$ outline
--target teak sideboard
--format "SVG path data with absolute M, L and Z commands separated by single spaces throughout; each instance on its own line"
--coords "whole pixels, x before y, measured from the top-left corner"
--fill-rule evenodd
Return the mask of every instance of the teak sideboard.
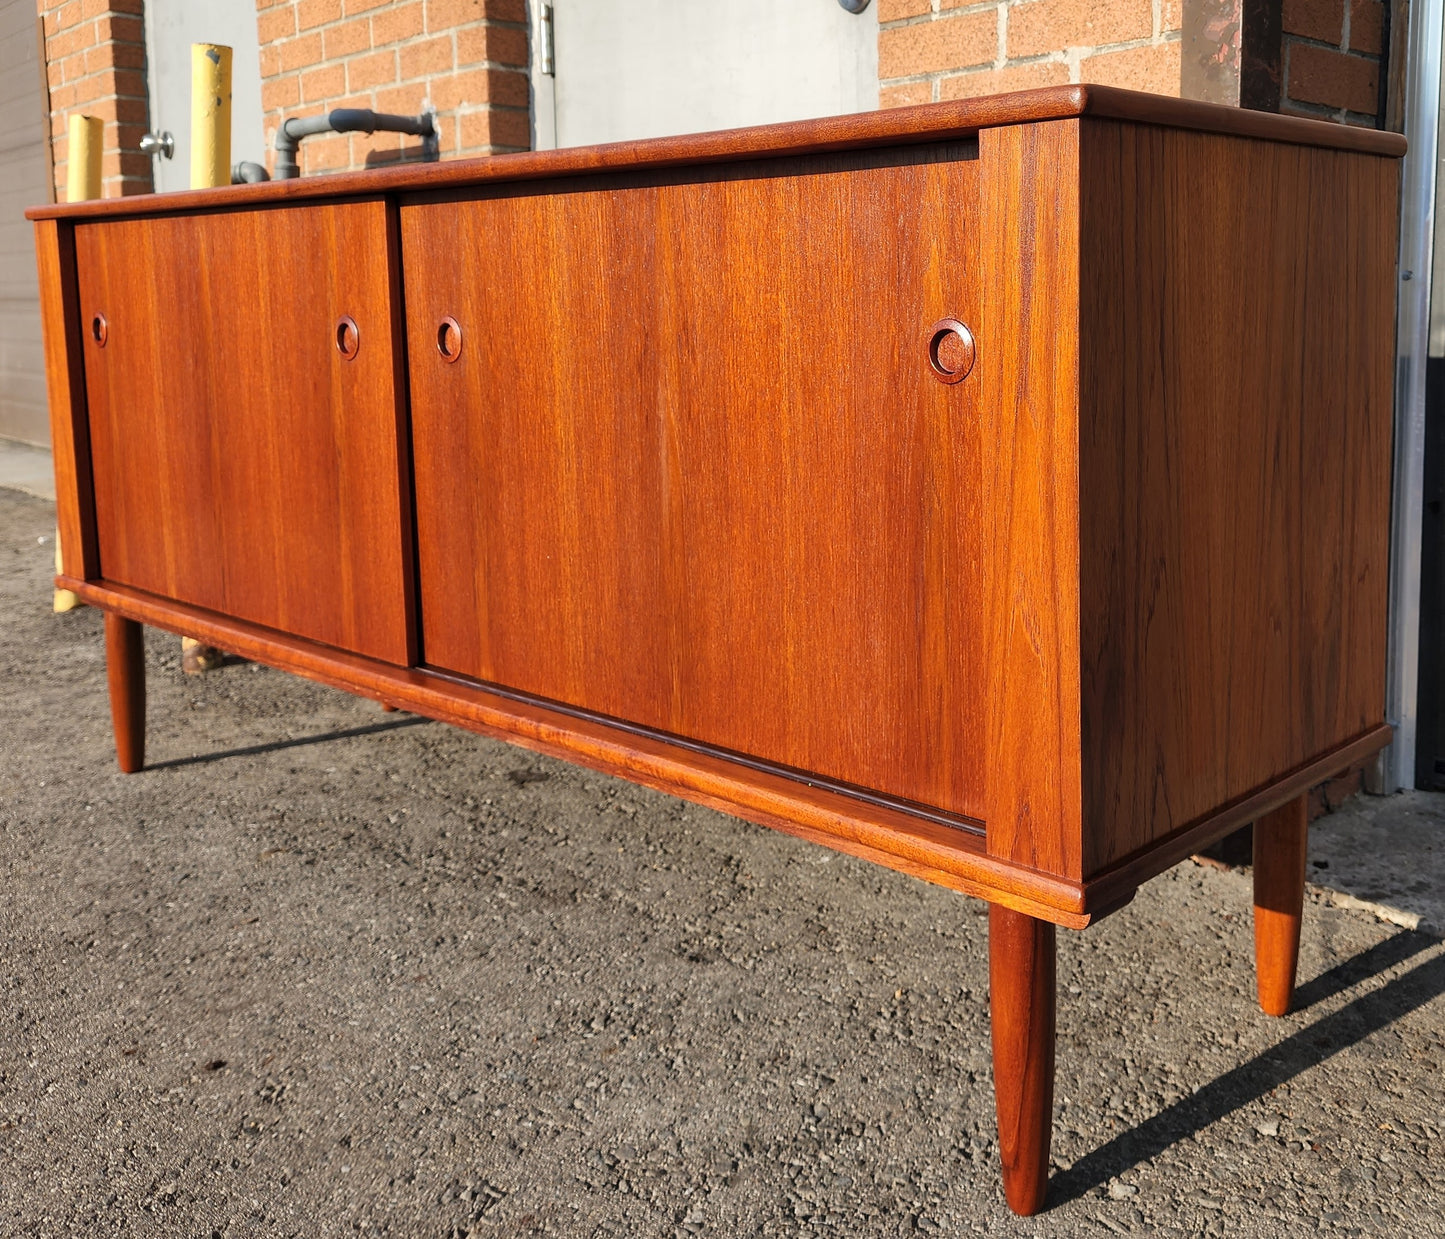
M 1277 1014 L 1290 1004 L 1301 911 L 1307 789 L 1383 746 L 1399 137 L 1106 89 L 1070 87 L 765 128 L 35 209 L 62 550 L 61 584 L 104 611 L 112 708 L 121 767 L 143 765 L 142 624 L 692 799 L 990 901 L 991 1004 L 1001 1157 L 1009 1205 L 1028 1214 L 1045 1200 L 1053 1077 L 1055 925 L 1079 928 L 1126 903 L 1139 884 L 1243 823 L 1256 822 L 1255 905 L 1260 1002 Z

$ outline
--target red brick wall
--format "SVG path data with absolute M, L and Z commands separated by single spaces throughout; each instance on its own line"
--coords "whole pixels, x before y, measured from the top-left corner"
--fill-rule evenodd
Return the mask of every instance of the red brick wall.
M 962 0 L 878 0 L 880 105 L 887 107 L 1072 82 L 1093 82 L 1178 96 L 1180 92 L 1181 0 L 989 0 L 984 4 Z
M 1284 0 L 1282 8 L 1282 112 L 1369 126 L 1380 124 L 1380 83 L 1384 46 L 1385 7 L 1381 0 Z
M 418 114 L 428 100 L 438 111 L 442 158 L 528 148 L 530 143 L 527 0 L 257 0 L 263 104 L 268 151 L 276 128 L 284 118 L 314 114 L 336 107 L 361 107 L 399 114 Z M 303 174 L 365 167 L 396 160 L 417 147 L 417 139 L 392 134 L 315 136 L 302 143 L 300 163 Z
M 879 68 L 881 105 L 894 106 L 1069 82 L 1096 82 L 1173 95 L 1181 94 L 1181 34 L 1184 0 L 879 0 Z M 1361 125 L 1381 124 L 1380 78 L 1384 70 L 1386 10 L 1385 0 L 1241 0 L 1241 9 L 1270 10 L 1279 18 L 1278 76 L 1281 111 Z
M 148 192 L 152 189 L 151 159 L 136 148 L 146 129 L 148 110 L 141 0 L 38 0 L 38 10 L 44 21 L 52 148 L 57 199 L 65 200 L 68 116 L 75 111 L 103 119 L 102 188 L 106 197 Z
M 414 115 L 429 101 L 438 111 L 443 157 L 528 148 L 530 144 L 527 0 L 256 0 L 267 140 L 283 118 L 349 105 Z M 1181 0 L 878 0 L 880 103 L 891 106 L 1068 82 L 1098 82 L 1175 95 L 1180 94 Z M 104 119 L 103 181 L 107 196 L 149 191 L 152 163 L 136 147 L 148 124 L 142 0 L 37 0 L 45 25 L 56 182 L 64 194 L 67 116 L 78 109 Z M 1244 0 L 1280 6 L 1282 35 L 1279 56 L 1282 111 L 1359 124 L 1377 124 L 1386 18 L 1383 0 Z M 394 135 L 340 135 L 311 138 L 302 146 L 302 169 L 308 173 L 368 166 L 400 158 L 417 142 Z

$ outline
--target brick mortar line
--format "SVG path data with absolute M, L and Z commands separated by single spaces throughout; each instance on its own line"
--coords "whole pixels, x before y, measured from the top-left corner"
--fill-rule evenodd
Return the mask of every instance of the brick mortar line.
M 397 82 L 388 82 L 375 87 L 347 91 L 342 94 L 301 101 L 297 104 L 284 107 L 273 107 L 264 109 L 265 114 L 294 116 L 311 115 L 294 109 L 324 108 L 328 105 L 337 106 L 335 100 L 374 96 L 378 91 L 428 85 L 433 82 L 443 82 L 448 75 L 438 74 L 431 77 L 415 78 Z M 523 111 L 525 105 L 485 102 L 458 106 L 503 106 Z M 439 115 L 447 115 L 456 109 L 437 109 Z M 120 122 L 138 124 L 142 122 Z
M 327 110 L 327 104 L 333 102 L 335 98 L 349 98 L 374 94 L 375 90 L 359 90 L 343 96 L 336 96 L 329 100 L 315 100 L 298 104 L 298 110 L 272 108 L 263 112 L 266 117 L 282 116 L 288 119 L 307 117 L 317 114 L 304 109 L 316 108 Z M 491 109 L 501 109 L 520 112 L 530 112 L 529 105 L 489 101 L 461 104 L 454 108 L 439 110 L 438 114 L 443 117 L 464 112 L 472 112 Z M 399 83 L 389 83 L 380 89 L 391 89 L 422 84 L 423 79 Z M 113 122 L 139 126 L 143 122 Z M 375 132 L 388 132 L 380 130 Z
M 48 62 L 47 69 L 51 67 L 62 67 L 71 62 L 84 62 L 86 53 L 75 53 Z M 104 67 L 110 71 L 122 73 L 136 73 L 144 76 L 144 69 L 137 67 L 117 64 L 113 61 Z M 108 44 L 107 46 L 133 47 L 137 45 L 119 44 Z M 90 51 L 99 49 L 86 49 Z
M 960 16 L 975 16 L 992 10 L 999 12 L 1001 23 L 1006 24 L 1008 15 L 1021 6 L 1008 0 L 995 0 L 991 3 L 956 8 L 945 11 L 931 11 L 926 13 L 879 23 L 879 33 L 924 25 L 938 21 L 947 21 Z M 1162 0 L 1152 0 L 1151 15 L 1151 35 L 1142 37 L 1156 41 L 1166 40 L 1171 35 L 1179 36 L 1181 32 L 1177 27 L 1167 31 L 1163 27 Z
M 71 108 L 63 109 L 67 113 L 77 108 L 111 100 L 127 100 L 148 102 L 148 94 L 142 95 L 125 94 L 117 92 L 108 92 L 88 97 L 83 103 L 78 103 Z M 60 90 L 68 89 L 88 81 L 94 81 L 101 76 L 103 71 L 61 85 Z
M 974 3 L 967 3 L 945 10 L 936 7 L 933 14 L 940 18 L 946 18 L 957 15 L 976 15 L 994 8 L 1005 10 L 1016 7 L 1016 0 L 974 0 Z
M 1162 47 L 1182 41 L 1182 34 L 1178 31 L 1172 31 L 1157 39 L 1141 39 L 1101 45 L 1079 45 L 1029 56 L 953 68 L 934 70 L 892 78 L 880 78 L 880 86 L 909 85 L 940 81 L 948 78 L 1042 64 L 1064 64 L 1073 67 L 1096 56 L 1151 47 Z M 1074 54 L 1081 51 L 1089 54 L 1075 58 Z
M 1013 68 L 1022 68 L 1040 64 L 1067 63 L 1064 52 L 1049 52 L 1027 57 L 1017 57 L 986 66 L 972 66 L 949 70 L 937 71 L 945 75 L 989 71 Z
M 937 22 L 946 22 L 959 17 L 974 16 L 994 10 L 1006 11 L 1010 6 L 1001 0 L 995 2 L 981 5 L 955 8 L 944 12 L 930 12 L 880 23 L 878 29 L 882 32 L 919 26 Z
M 401 40 L 384 40 L 381 45 L 369 50 L 383 50 L 389 46 L 398 46 L 404 42 L 428 37 L 436 38 L 462 31 L 481 29 L 507 29 L 530 33 L 530 27 L 525 23 L 481 18 L 476 20 L 436 30 L 425 29 L 419 34 L 403 36 Z M 361 21 L 363 17 L 359 15 L 351 18 L 342 18 L 273 38 L 263 43 L 262 47 L 277 47 Z
M 1382 53 L 1363 51 L 1332 44 L 1302 35 L 1286 35 L 1285 38 L 1293 45 L 1301 45 L 1331 52 L 1340 55 L 1352 57 L 1356 59 L 1371 60 L 1377 63 L 1382 59 Z
M 1061 63 L 1073 67 L 1097 56 L 1152 47 L 1165 47 L 1182 41 L 1182 34 L 1176 31 L 1167 33 L 1159 39 L 1148 38 L 1101 45 L 1077 45 L 1044 53 L 942 69 L 924 71 L 920 73 L 888 78 L 880 78 L 880 86 L 903 84 L 916 84 L 964 74 L 990 72 L 1039 64 Z
M 132 72 L 144 75 L 144 70 L 127 66 L 117 66 L 112 59 L 110 63 L 99 69 L 92 69 L 81 76 L 89 77 L 101 72 Z M 62 60 L 49 62 L 53 65 L 64 66 L 70 58 L 66 58 Z M 81 78 L 73 78 L 68 80 L 62 80 L 62 84 L 67 84 L 71 81 L 81 80 Z
M 132 73 L 144 77 L 145 73 L 143 69 L 126 66 L 119 66 L 113 62 L 98 69 L 95 69 L 81 76 L 91 77 L 103 72 L 109 72 L 121 74 Z M 72 57 L 68 57 L 50 63 L 63 66 Z M 76 78 L 71 81 L 83 80 L 80 78 Z
M 505 62 L 487 61 L 470 61 L 458 65 L 457 69 L 446 71 L 438 71 L 422 76 L 431 77 L 440 76 L 446 73 L 453 73 L 459 70 L 489 69 L 520 74 L 528 72 L 529 67 L 512 65 Z
M 61 64 L 74 59 L 83 59 L 88 55 L 94 54 L 108 47 L 120 46 L 125 47 L 141 47 L 138 43 L 128 40 L 110 39 L 89 44 L 71 51 L 52 55 L 52 49 L 47 48 L 47 66 Z
M 453 68 L 433 70 L 419 75 L 409 75 L 400 80 L 409 81 L 422 77 L 435 76 L 485 68 L 517 73 L 526 73 L 530 67 L 495 61 L 462 61 L 455 64 Z M 292 69 L 282 70 L 261 79 L 263 83 L 284 81 L 293 78 L 299 79 L 302 75 L 321 69 L 345 68 L 350 62 L 346 57 Z
M 1286 98 L 1282 101 L 1282 105 L 1290 107 L 1297 112 L 1334 120 L 1342 124 L 1350 118 L 1361 121 L 1369 121 L 1372 125 L 1378 122 L 1377 114 L 1356 112 L 1351 109 L 1306 101 Z
M 396 46 L 396 48 L 374 48 L 369 52 L 345 52 L 338 56 L 330 56 L 322 61 L 316 61 L 312 64 L 298 65 L 292 69 L 279 69 L 271 74 L 264 75 L 263 81 L 286 77 L 292 74 L 308 74 L 316 69 L 334 69 L 348 64 L 359 56 L 376 56 L 388 52 L 395 54 L 406 50 L 405 46 Z M 504 68 L 522 70 L 524 65 L 515 65 L 508 61 L 462 61 L 459 63 L 470 68 L 476 65 L 500 65 Z
M 452 69 L 436 70 L 416 76 L 423 77 L 452 73 L 461 70 L 473 70 L 481 68 L 487 68 L 516 73 L 526 73 L 529 67 L 507 63 L 509 62 L 485 61 L 461 61 Z M 264 78 L 263 81 L 278 81 L 312 72 L 319 69 L 330 69 L 344 67 L 348 64 L 348 58 L 343 57 L 293 69 L 283 70 Z M 415 80 L 410 76 L 404 80 Z M 377 49 L 383 51 L 396 49 Z
M 1171 31 L 1156 39 L 1152 36 L 1097 45 L 1073 44 L 1045 53 L 1040 53 L 1033 57 L 1014 57 L 1007 63 L 1016 63 L 1030 59 L 1044 59 L 1056 55 L 1067 58 L 1076 53 L 1084 53 L 1083 60 L 1093 55 L 1103 54 L 1123 50 L 1136 50 L 1143 47 L 1165 46 L 1182 40 L 1182 31 Z
M 63 55 L 54 61 L 47 59 L 47 64 L 54 63 L 60 63 L 77 56 L 82 56 L 109 47 L 144 47 L 143 43 L 135 40 L 111 38 L 91 44 Z

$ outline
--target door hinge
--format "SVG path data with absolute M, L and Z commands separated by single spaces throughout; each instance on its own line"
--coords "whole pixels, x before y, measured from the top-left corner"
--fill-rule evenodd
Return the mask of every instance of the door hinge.
M 545 75 L 555 75 L 554 10 L 551 4 L 542 5 L 539 36 L 541 41 L 540 62 L 540 72 Z

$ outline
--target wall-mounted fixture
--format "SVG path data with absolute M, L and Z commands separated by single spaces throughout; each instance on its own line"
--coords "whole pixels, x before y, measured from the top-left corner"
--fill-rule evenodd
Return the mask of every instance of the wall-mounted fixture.
M 322 115 L 287 119 L 277 130 L 275 140 L 275 179 L 289 179 L 299 176 L 298 155 L 299 144 L 305 137 L 328 132 L 358 132 L 368 134 L 378 131 L 403 133 L 423 138 L 424 158 L 430 161 L 439 158 L 439 137 L 432 108 L 414 117 L 378 113 L 365 109 L 334 109 Z

